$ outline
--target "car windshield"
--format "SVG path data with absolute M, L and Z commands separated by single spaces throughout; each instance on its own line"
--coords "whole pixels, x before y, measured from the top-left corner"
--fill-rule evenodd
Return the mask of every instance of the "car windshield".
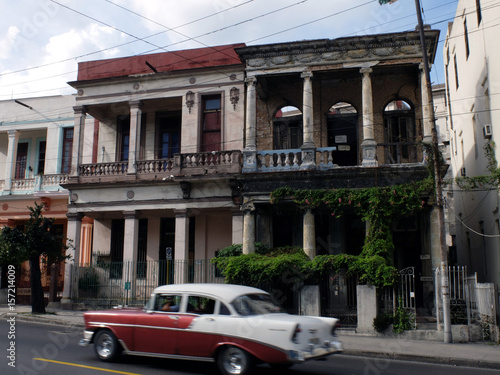
M 273 313 L 283 313 L 282 309 L 275 303 L 269 295 L 265 294 L 248 294 L 237 297 L 232 303 L 233 306 L 239 315 L 245 316 L 266 314 Z

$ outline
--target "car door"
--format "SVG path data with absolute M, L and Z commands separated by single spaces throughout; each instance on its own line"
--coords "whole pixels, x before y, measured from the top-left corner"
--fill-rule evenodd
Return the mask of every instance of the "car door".
M 162 311 L 162 309 L 167 302 L 171 300 L 175 301 L 175 306 L 181 306 L 181 302 L 182 296 L 178 295 L 162 295 L 157 297 L 154 308 L 150 310 L 143 312 L 137 321 L 134 336 L 134 346 L 133 351 L 148 353 L 154 353 L 171 355 L 176 354 L 178 323 L 182 315 L 176 308 L 170 308 L 169 311 Z
M 218 303 L 214 298 L 197 295 L 189 295 L 186 309 L 186 313 L 181 316 L 178 322 L 178 355 L 201 357 L 207 357 L 211 356 L 211 351 L 216 340 L 216 324 L 217 316 L 215 312 L 218 307 Z

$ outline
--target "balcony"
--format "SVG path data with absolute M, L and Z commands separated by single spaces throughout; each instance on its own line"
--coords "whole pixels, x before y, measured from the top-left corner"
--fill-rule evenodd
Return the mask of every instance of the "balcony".
M 68 182 L 69 175 L 65 174 L 49 174 L 45 175 L 38 175 L 33 178 L 21 179 L 13 179 L 9 188 L 4 180 L 0 181 L 0 191 L 10 191 L 10 194 L 15 195 L 29 195 L 41 191 L 60 191 L 60 185 Z
M 159 179 L 171 176 L 202 176 L 216 174 L 237 174 L 241 172 L 241 151 L 215 151 L 211 152 L 177 154 L 174 157 L 165 159 L 145 160 L 136 161 L 136 169 L 135 173 L 131 172 L 127 161 L 117 162 L 85 164 L 79 165 L 78 170 L 79 178 L 84 181 L 97 179 L 102 180 L 113 180 L 127 177 L 129 179 L 131 175 L 140 180 L 152 180 Z

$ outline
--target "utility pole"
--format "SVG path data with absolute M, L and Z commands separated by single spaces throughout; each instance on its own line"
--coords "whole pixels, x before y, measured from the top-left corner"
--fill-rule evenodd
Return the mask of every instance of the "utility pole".
M 443 306 L 444 340 L 445 343 L 452 343 L 450 304 L 449 284 L 448 275 L 448 253 L 446 248 L 444 210 L 439 151 L 438 146 L 438 137 L 435 120 L 430 73 L 425 38 L 424 27 L 422 19 L 421 9 L 419 0 L 415 0 L 415 3 L 422 50 L 423 61 L 427 92 L 430 103 L 429 114 L 432 126 L 432 150 L 434 161 L 433 171 L 435 180 L 436 208 L 438 211 L 438 224 L 441 260 L 440 266 L 441 280 L 441 295 Z

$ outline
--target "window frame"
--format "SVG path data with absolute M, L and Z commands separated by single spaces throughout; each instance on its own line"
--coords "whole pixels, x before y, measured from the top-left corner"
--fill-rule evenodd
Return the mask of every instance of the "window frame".
M 224 98 L 223 93 L 218 93 L 202 94 L 200 101 L 201 105 L 200 108 L 201 112 L 200 117 L 200 152 L 204 152 L 219 151 L 223 150 L 223 128 Z M 215 113 L 217 115 L 216 126 L 215 128 L 207 129 L 207 116 Z M 218 143 L 207 143 L 204 137 L 210 135 L 215 136 L 218 132 Z M 207 103 L 211 100 L 217 99 L 219 100 L 219 108 L 207 108 Z

